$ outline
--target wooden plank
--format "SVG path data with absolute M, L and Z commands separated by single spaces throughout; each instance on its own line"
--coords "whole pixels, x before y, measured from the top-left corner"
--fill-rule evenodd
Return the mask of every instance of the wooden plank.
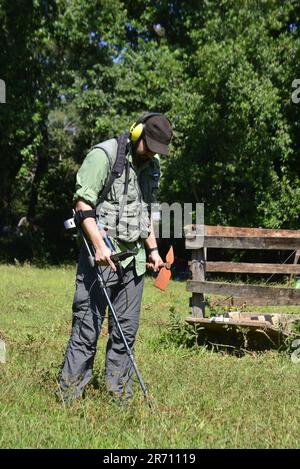
M 246 320 L 244 319 L 240 320 L 236 320 L 229 318 L 224 318 L 219 320 L 215 320 L 211 318 L 203 318 L 187 317 L 186 320 L 187 322 L 200 324 L 205 325 L 209 325 L 213 328 L 219 325 L 234 325 L 247 327 L 254 328 L 267 328 L 276 329 L 272 324 L 265 321 L 251 320 Z
M 197 249 L 202 247 L 219 248 L 246 249 L 276 249 L 285 250 L 300 249 L 300 230 L 281 230 L 257 228 L 234 227 L 202 225 L 188 225 L 185 227 L 186 249 Z
M 289 237 L 287 238 L 277 237 L 279 238 L 271 237 L 270 238 L 264 237 L 238 237 L 232 238 L 220 236 L 204 236 L 204 247 L 215 248 L 247 249 L 262 249 L 285 250 L 291 250 L 300 248 L 300 238 L 293 238 Z
M 188 317 L 184 320 L 191 324 L 196 324 L 206 329 L 216 331 L 221 328 L 231 326 L 235 328 L 245 327 L 249 330 L 256 331 L 264 331 L 269 334 L 270 333 L 272 337 L 278 335 L 287 336 L 289 335 L 288 331 L 283 330 L 276 327 L 266 322 L 238 320 L 231 320 L 224 322 L 216 322 L 212 321 L 208 318 L 202 318 Z
M 206 262 L 206 272 L 217 272 L 240 273 L 258 273 L 291 274 L 300 274 L 300 265 L 292 264 L 282 264 L 260 263 L 246 263 L 224 262 Z
M 192 239 L 186 239 L 186 249 L 197 249 L 203 246 L 209 248 L 219 248 L 242 249 L 262 249 L 285 250 L 292 250 L 300 248 L 300 237 L 295 238 L 269 237 L 271 238 L 263 237 L 237 237 L 233 238 L 224 236 L 209 236 L 205 235 L 204 239 L 196 237 Z
M 191 280 L 187 282 L 186 287 L 187 291 L 202 293 L 218 294 L 219 295 L 232 296 L 250 298 L 249 303 L 252 304 L 259 304 L 263 305 L 267 304 L 272 305 L 300 305 L 300 290 L 292 288 L 281 288 L 261 286 L 240 284 L 217 282 L 202 282 Z
M 217 226 L 205 225 L 204 232 L 205 236 L 211 236 L 234 237 L 263 237 L 272 238 L 270 237 L 279 238 L 300 238 L 300 230 L 269 229 L 259 228 L 236 227 L 224 226 Z
M 278 303 L 277 299 L 271 298 L 247 297 L 230 296 L 225 298 L 217 294 L 210 297 L 210 303 L 213 307 L 219 305 L 223 307 L 238 308 L 242 308 L 246 306 L 285 306 L 288 304 L 284 303 Z
M 271 229 L 258 228 L 238 227 L 224 226 L 200 225 L 186 225 L 184 228 L 186 238 L 192 238 L 196 235 L 198 236 L 202 235 L 207 236 L 218 236 L 234 238 L 237 237 L 264 237 L 271 238 L 269 237 L 282 238 L 300 238 L 300 230 Z

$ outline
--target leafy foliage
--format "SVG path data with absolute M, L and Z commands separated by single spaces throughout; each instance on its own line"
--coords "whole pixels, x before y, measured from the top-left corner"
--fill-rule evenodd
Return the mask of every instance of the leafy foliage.
M 166 348 L 173 347 L 183 348 L 186 347 L 192 347 L 197 345 L 198 333 L 196 329 L 187 323 L 183 320 L 179 313 L 177 313 L 175 308 L 171 306 L 169 316 L 169 323 L 164 329 L 159 339 L 159 345 Z

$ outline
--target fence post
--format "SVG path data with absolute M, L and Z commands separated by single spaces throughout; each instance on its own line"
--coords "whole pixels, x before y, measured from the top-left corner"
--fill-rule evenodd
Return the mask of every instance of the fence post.
M 190 269 L 192 273 L 192 280 L 205 281 L 205 275 L 206 255 L 206 251 L 205 247 L 200 249 L 192 249 L 192 259 Z M 205 301 L 203 293 L 194 293 L 193 291 L 190 301 L 190 306 L 192 309 L 192 317 L 205 317 Z
M 295 252 L 295 256 L 293 264 L 296 265 L 298 264 L 300 256 L 300 250 L 298 250 Z M 289 282 L 289 286 L 291 285 L 295 277 L 295 275 L 291 274 L 290 277 Z

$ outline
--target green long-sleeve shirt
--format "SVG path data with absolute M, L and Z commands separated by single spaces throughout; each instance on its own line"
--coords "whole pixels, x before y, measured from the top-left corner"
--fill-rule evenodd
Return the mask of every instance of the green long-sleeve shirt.
M 74 202 L 81 199 L 92 206 L 95 206 L 99 195 L 103 189 L 107 180 L 110 170 L 108 158 L 103 150 L 99 148 L 95 148 L 90 151 L 84 160 L 76 176 L 76 191 L 73 198 Z M 136 274 L 139 276 L 144 274 L 146 270 L 146 256 L 144 244 L 144 240 L 140 239 L 134 242 L 120 242 L 119 240 L 110 238 L 117 253 L 128 249 L 132 250 L 136 250 L 135 263 Z M 136 172 L 137 176 L 144 170 L 149 163 L 149 160 L 137 169 L 133 164 L 130 153 L 127 157 L 130 163 L 132 169 Z M 130 257 L 121 262 L 121 263 L 124 268 L 134 259 Z M 147 202 L 152 202 L 152 200 Z

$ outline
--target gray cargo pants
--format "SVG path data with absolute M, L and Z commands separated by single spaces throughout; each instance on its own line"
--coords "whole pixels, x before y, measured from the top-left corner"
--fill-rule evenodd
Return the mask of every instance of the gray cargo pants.
M 66 402 L 81 395 L 83 388 L 91 379 L 94 360 L 97 348 L 97 342 L 105 314 L 107 301 L 96 278 L 95 269 L 89 265 L 85 250 L 81 248 L 76 278 L 76 287 L 73 304 L 73 319 L 71 335 L 65 354 L 59 383 L 61 395 Z M 108 293 L 116 312 L 120 324 L 129 346 L 132 351 L 139 324 L 140 310 L 144 280 L 144 275 L 136 277 L 134 261 L 123 271 L 123 281 L 126 287 L 121 284 L 119 275 L 113 272 L 110 267 L 101 267 Z M 107 390 L 117 396 L 128 398 L 133 394 L 132 381 L 133 367 L 110 311 L 109 312 L 109 336 L 106 350 L 105 373 Z

